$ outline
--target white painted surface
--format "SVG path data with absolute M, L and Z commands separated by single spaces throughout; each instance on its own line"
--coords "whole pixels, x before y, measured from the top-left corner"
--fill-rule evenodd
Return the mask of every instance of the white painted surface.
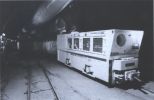
M 114 76 L 115 78 L 114 74 L 111 73 L 117 70 L 119 71 L 124 70 L 122 71 L 136 69 L 138 68 L 138 54 L 140 47 L 143 35 L 143 31 L 126 30 L 112 29 L 109 30 L 92 31 L 88 32 L 73 32 L 69 34 L 61 34 L 57 36 L 57 43 L 58 61 L 59 61 L 65 64 L 66 64 L 66 59 L 69 59 L 71 65 L 70 66 L 75 68 L 81 71 L 90 76 L 95 77 L 96 77 L 107 82 L 109 82 L 109 74 L 111 74 L 113 75 L 110 77 L 113 79 L 112 82 L 115 83 Z M 101 43 L 102 48 L 101 52 L 97 52 L 93 50 L 94 37 L 95 38 L 101 38 L 103 42 L 102 45 Z M 90 38 L 90 50 L 87 51 L 83 50 L 83 39 L 85 38 Z M 120 35 L 122 35 L 125 41 L 123 45 L 122 46 L 118 45 L 117 38 Z M 90 69 L 94 74 L 90 74 L 84 71 L 86 65 L 91 66 Z M 74 42 L 77 37 L 79 40 L 79 45 L 78 49 L 76 49 L 74 48 L 75 42 Z M 109 60 L 112 60 L 113 64 L 113 68 L 112 71 L 109 72 L 110 67 L 109 64 Z M 68 39 L 72 39 L 72 45 L 70 49 L 69 46 Z M 134 66 L 128 66 L 128 67 L 125 65 L 130 63 L 135 63 Z M 136 46 L 137 43 L 137 48 L 133 49 L 133 46 Z M 122 40 L 118 40 L 121 42 L 122 42 Z M 124 59 L 125 57 L 125 61 Z

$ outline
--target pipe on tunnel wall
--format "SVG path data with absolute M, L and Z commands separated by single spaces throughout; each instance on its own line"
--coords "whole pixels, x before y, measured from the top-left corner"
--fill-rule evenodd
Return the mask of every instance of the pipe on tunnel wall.
M 49 0 L 49 1 L 44 3 L 38 10 L 35 14 L 32 20 L 32 22 L 34 25 L 38 25 L 43 23 L 49 20 L 51 20 L 59 13 L 66 7 L 68 7 L 66 6 L 72 2 L 72 0 Z

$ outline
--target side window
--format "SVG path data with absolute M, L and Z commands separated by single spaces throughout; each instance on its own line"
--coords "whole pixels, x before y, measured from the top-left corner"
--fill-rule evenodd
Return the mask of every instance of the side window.
M 68 38 L 68 48 L 71 49 L 72 47 L 72 38 Z
M 102 41 L 103 42 L 102 39 L 103 38 L 93 38 L 93 51 L 96 52 L 102 53 L 102 43 L 103 45 Z
M 90 51 L 90 38 L 83 38 L 83 50 Z
M 79 49 L 79 38 L 74 38 L 74 49 Z

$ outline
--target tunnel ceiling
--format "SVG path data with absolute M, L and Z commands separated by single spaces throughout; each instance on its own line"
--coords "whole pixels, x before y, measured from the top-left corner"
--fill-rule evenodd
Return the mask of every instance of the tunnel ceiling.
M 34 0 L 36 1 L 18 1 L 14 2 L 8 1 L 7 2 L 1 1 L 0 4 L 0 33 L 4 32 L 10 37 L 15 37 L 23 32 L 29 30 L 27 31 L 31 30 L 31 36 L 34 32 L 39 37 L 47 37 L 51 36 L 55 37 L 57 33 L 54 33 L 54 24 L 53 24 L 57 17 L 58 18 L 62 18 L 65 22 L 67 26 L 68 27 L 72 25 L 78 26 L 77 27 L 78 31 L 88 31 L 92 30 L 109 29 L 113 28 L 132 29 L 143 29 L 146 27 L 151 27 L 152 25 L 152 21 L 151 23 L 152 17 L 152 0 L 146 1 L 148 0 L 75 0 L 59 14 L 52 19 L 44 23 L 39 26 L 35 26 L 32 24 L 32 20 L 37 11 L 41 8 L 42 4 L 46 1 L 40 1 Z M 47 14 L 47 16 L 50 14 L 50 10 Z
M 38 2 L 30 1 L 5 1 L 7 2 L 1 1 L 0 4 L 0 11 L 1 9 L 0 13 L 1 17 L 0 15 L 1 22 L 0 23 L 0 30 L 1 32 L 5 32 L 6 34 L 10 36 L 14 36 L 20 33 L 22 28 L 25 27 L 26 27 L 31 24 L 29 24 L 33 15 L 41 4 L 42 4 L 42 1 L 36 1 Z

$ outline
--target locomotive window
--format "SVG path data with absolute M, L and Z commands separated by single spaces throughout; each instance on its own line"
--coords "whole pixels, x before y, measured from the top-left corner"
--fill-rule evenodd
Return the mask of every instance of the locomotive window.
M 70 48 L 71 50 L 72 46 L 72 39 L 70 38 L 68 38 L 68 48 Z
M 79 38 L 75 38 L 74 41 L 74 49 L 79 49 Z
M 124 35 L 123 34 L 119 34 L 121 35 L 118 35 L 116 40 L 117 44 L 121 47 L 125 45 L 126 41 L 126 39 Z
M 102 38 L 93 38 L 93 50 L 94 52 L 98 52 L 102 53 L 102 41 L 103 43 Z
M 89 51 L 90 49 L 90 38 L 83 38 L 83 50 Z

